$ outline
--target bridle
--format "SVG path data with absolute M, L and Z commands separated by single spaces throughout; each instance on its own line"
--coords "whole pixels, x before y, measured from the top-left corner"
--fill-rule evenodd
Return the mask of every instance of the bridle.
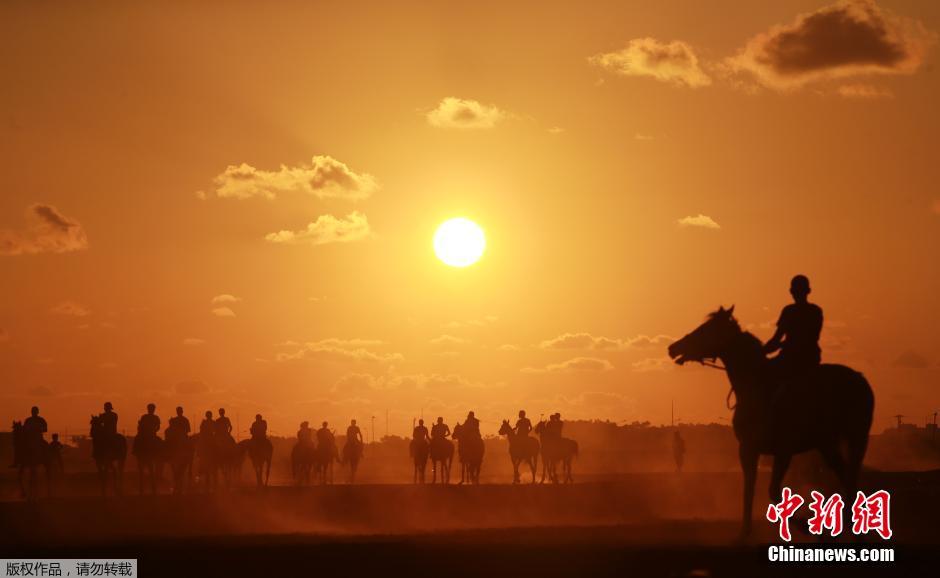
M 723 371 L 727 371 L 726 367 L 708 359 L 703 358 L 699 360 L 695 360 L 703 366 Z M 729 389 L 726 399 L 726 408 L 733 411 L 736 407 L 736 401 L 732 406 L 731 402 L 731 398 L 734 393 L 733 384 Z

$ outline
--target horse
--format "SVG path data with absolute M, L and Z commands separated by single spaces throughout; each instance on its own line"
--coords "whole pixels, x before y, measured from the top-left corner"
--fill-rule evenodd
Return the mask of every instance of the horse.
M 481 436 L 465 432 L 465 427 L 458 423 L 455 427 L 453 431 L 452 437 L 458 441 L 458 453 L 462 468 L 461 475 L 461 484 L 465 482 L 472 484 L 479 484 L 479 477 L 485 452 L 485 446 Z
M 429 454 L 432 465 L 432 483 L 437 483 L 438 471 L 440 471 L 441 484 L 449 484 L 451 466 L 454 453 L 454 443 L 445 438 L 432 438 L 429 447 Z
M 348 463 L 350 467 L 349 483 L 352 484 L 355 482 L 355 477 L 357 472 L 358 466 L 363 454 L 363 445 L 359 440 L 355 439 L 347 438 L 343 448 L 341 463 L 345 464 Z
M 329 441 L 319 439 L 314 456 L 314 469 L 316 480 L 322 485 L 333 483 L 333 462 L 338 459 L 338 450 L 334 439 L 331 436 Z
M 420 439 L 413 439 L 410 444 L 410 451 L 414 466 L 414 475 L 413 484 L 421 483 L 425 484 L 425 472 L 429 456 L 429 445 L 426 439 L 422 438 Z
M 540 444 L 538 440 L 526 435 L 518 435 L 513 429 L 508 420 L 503 420 L 498 433 L 501 435 L 506 435 L 509 443 L 509 452 L 514 471 L 513 484 L 520 484 L 520 474 L 519 470 L 520 466 L 523 462 L 528 463 L 532 474 L 532 483 L 534 484 L 536 480 L 537 465 L 540 448 Z
M 90 421 L 90 436 L 92 440 L 92 454 L 95 461 L 101 485 L 102 496 L 107 495 L 107 488 L 108 478 L 111 477 L 115 494 L 121 495 L 123 490 L 123 474 L 127 453 L 127 441 L 124 435 L 115 433 L 111 434 L 104 431 L 103 424 L 99 418 L 93 415 Z
M 139 488 L 139 494 L 143 496 L 145 476 L 149 477 L 152 496 L 157 494 L 157 481 L 161 478 L 163 464 L 166 460 L 166 449 L 164 440 L 156 436 L 151 437 L 138 435 L 134 439 L 132 451 L 137 460 L 138 466 Z
M 310 474 L 316 459 L 316 448 L 312 441 L 298 441 L 292 449 L 291 455 L 292 475 L 297 485 L 309 485 L 311 480 Z
M 848 496 L 856 495 L 858 478 L 867 447 L 874 406 L 874 397 L 870 384 L 862 374 L 843 365 L 821 364 L 807 375 L 781 383 L 771 369 L 759 339 L 742 329 L 733 315 L 733 306 L 727 310 L 722 307 L 710 314 L 703 324 L 668 347 L 668 355 L 679 365 L 689 362 L 711 363 L 720 359 L 730 382 L 736 401 L 732 424 L 739 446 L 739 458 L 744 478 L 742 538 L 751 532 L 753 502 L 759 455 L 770 455 L 774 457 L 769 492 L 772 503 L 780 499 L 782 481 L 793 455 L 812 450 L 819 451 L 824 461 L 835 473 Z M 848 451 L 844 457 L 841 448 L 843 443 Z
M 173 476 L 173 493 L 181 496 L 186 481 L 191 484 L 196 445 L 195 439 L 184 434 L 175 436 L 167 435 L 163 445 L 165 461 L 170 465 Z
M 14 421 L 12 427 L 14 455 L 14 464 L 18 469 L 18 479 L 22 498 L 31 500 L 36 498 L 38 478 L 38 467 L 43 466 L 45 472 L 47 495 L 51 496 L 52 490 L 51 476 L 53 467 L 52 460 L 52 452 L 48 443 L 42 438 L 41 434 L 37 435 L 27 432 L 21 421 Z M 24 482 L 24 478 L 27 471 L 29 472 L 29 487 Z
M 251 461 L 256 478 L 256 484 L 259 489 L 267 487 L 269 479 L 272 460 L 273 460 L 273 443 L 265 437 L 263 438 L 251 438 L 237 443 L 236 448 L 234 472 L 240 472 L 241 466 L 245 455 L 247 454 Z
M 546 422 L 541 421 L 536 425 L 534 430 L 541 441 L 541 450 L 543 465 L 540 483 L 545 483 L 546 474 L 552 483 L 560 483 L 556 466 L 560 463 L 562 467 L 562 482 L 567 483 L 573 483 L 572 465 L 573 459 L 579 455 L 579 446 L 576 440 L 568 438 L 553 436 L 548 433 Z

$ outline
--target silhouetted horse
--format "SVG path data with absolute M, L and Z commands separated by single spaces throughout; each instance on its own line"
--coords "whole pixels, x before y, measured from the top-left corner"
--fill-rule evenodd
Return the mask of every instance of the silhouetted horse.
M 485 452 L 485 446 L 482 438 L 478 435 L 471 433 L 467 433 L 466 428 L 459 423 L 455 425 L 452 435 L 453 438 L 458 441 L 458 454 L 462 467 L 460 484 L 465 482 L 473 484 L 479 484 L 479 477 Z
M 775 456 L 769 490 L 771 501 L 779 501 L 782 481 L 793 455 L 814 449 L 819 450 L 824 460 L 837 475 L 848 497 L 856 494 L 857 480 L 867 446 L 873 411 L 874 398 L 870 385 L 862 374 L 842 365 L 822 364 L 809 375 L 777 386 L 779 379 L 771 373 L 760 340 L 740 327 L 731 309 L 720 308 L 695 330 L 668 347 L 669 356 L 679 364 L 691 361 L 722 360 L 736 398 L 733 426 L 739 445 L 739 456 L 744 476 L 742 536 L 750 533 L 754 490 L 759 455 L 766 454 Z M 847 449 L 847 460 L 843 455 L 839 446 L 844 443 Z
M 356 439 L 347 438 L 343 448 L 342 459 L 340 463 L 349 464 L 350 470 L 349 483 L 352 484 L 355 482 L 355 477 L 357 472 L 358 466 L 363 454 L 363 444 Z
M 426 439 L 413 439 L 410 444 L 410 451 L 414 466 L 414 478 L 413 483 L 425 484 L 425 473 L 429 455 L 429 445 Z
M 170 465 L 173 475 L 173 493 L 178 495 L 183 493 L 184 487 L 187 483 L 191 484 L 192 480 L 196 443 L 193 437 L 185 436 L 171 437 L 164 441 L 164 454 L 166 461 Z
M 256 478 L 256 483 L 258 488 L 267 487 L 270 474 L 270 470 L 273 457 L 273 444 L 268 438 L 253 438 L 251 439 L 243 440 L 237 444 L 236 453 L 236 459 L 237 465 L 234 471 L 240 471 L 241 465 L 245 455 L 247 454 L 251 461 Z
M 519 467 L 524 462 L 528 463 L 530 467 L 532 476 L 532 483 L 535 483 L 540 444 L 538 440 L 529 436 L 521 436 L 516 434 L 508 420 L 503 420 L 499 432 L 500 435 L 506 435 L 509 442 L 509 452 L 513 467 L 514 472 L 513 483 L 516 484 L 520 483 L 520 476 Z
M 132 447 L 132 453 L 137 458 L 139 483 L 139 493 L 143 495 L 145 477 L 149 477 L 152 495 L 157 495 L 157 484 L 162 475 L 163 464 L 166 460 L 164 440 L 156 436 L 148 437 L 137 435 L 134 439 Z
M 452 461 L 454 453 L 454 444 L 448 439 L 442 437 L 440 438 L 432 438 L 429 447 L 429 454 L 432 465 L 432 483 L 437 483 L 438 471 L 440 471 L 441 484 L 449 484 L 449 480 Z
M 109 434 L 105 432 L 101 420 L 96 416 L 92 416 L 90 423 L 90 436 L 92 440 L 92 453 L 98 473 L 103 497 L 107 492 L 107 485 L 109 477 L 111 477 L 114 491 L 117 495 L 121 495 L 123 490 L 123 474 L 127 453 L 127 442 L 125 436 L 118 434 Z
M 291 453 L 292 475 L 297 485 L 309 485 L 311 481 L 311 471 L 316 460 L 316 445 L 311 441 L 298 441 L 293 448 Z
M 48 443 L 39 435 L 30 435 L 20 421 L 14 421 L 12 426 L 14 457 L 14 464 L 18 469 L 18 479 L 22 498 L 31 500 L 37 498 L 38 469 L 40 465 L 44 468 L 47 494 L 51 496 L 52 488 L 51 478 L 52 466 L 52 452 Z M 29 486 L 25 485 L 24 478 L 27 471 L 29 472 Z
M 315 454 L 314 466 L 315 480 L 322 485 L 333 483 L 333 463 L 339 459 L 338 450 L 335 441 L 332 437 L 329 442 L 318 442 Z
M 546 422 L 540 421 L 536 426 L 534 430 L 541 441 L 541 449 L 543 468 L 540 483 L 544 483 L 547 475 L 551 483 L 559 483 L 557 468 L 559 463 L 562 467 L 562 481 L 566 483 L 573 483 L 573 470 L 572 463 L 574 458 L 578 456 L 579 446 L 576 440 L 562 437 L 547 435 Z

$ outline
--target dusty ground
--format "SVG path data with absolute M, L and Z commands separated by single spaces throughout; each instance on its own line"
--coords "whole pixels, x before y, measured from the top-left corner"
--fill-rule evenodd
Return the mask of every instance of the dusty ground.
M 612 482 L 551 486 L 418 487 L 407 485 L 343 486 L 304 488 L 273 487 L 261 492 L 244 488 L 217 495 L 100 498 L 80 495 L 29 502 L 0 502 L 0 532 L 3 557 L 48 555 L 57 557 L 118 556 L 139 558 L 143 576 L 293 576 L 326 572 L 341 575 L 494 575 L 528 573 L 536 575 L 595 576 L 599 575 L 682 576 L 840 574 L 847 571 L 910 576 L 934 575 L 940 547 L 940 472 L 888 474 L 867 473 L 864 486 L 892 490 L 892 519 L 898 563 L 874 566 L 775 566 L 766 562 L 766 545 L 776 539 L 770 525 L 758 518 L 754 540 L 742 545 L 735 542 L 740 480 L 734 474 L 637 474 Z M 767 483 L 761 479 L 758 510 Z M 815 543 L 801 534 L 796 541 Z

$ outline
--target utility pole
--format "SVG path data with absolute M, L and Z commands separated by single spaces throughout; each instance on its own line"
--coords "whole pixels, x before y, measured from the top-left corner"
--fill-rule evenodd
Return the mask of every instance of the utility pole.
M 897 420 L 897 428 L 900 429 L 902 422 L 902 418 L 906 416 L 901 414 L 897 414 L 894 416 Z
M 375 438 L 374 434 L 375 426 L 374 428 L 375 415 L 371 416 L 371 431 L 372 443 L 374 443 L 375 442 Z
M 388 437 L 389 433 L 389 411 L 390 410 L 386 409 L 386 420 L 385 437 Z

